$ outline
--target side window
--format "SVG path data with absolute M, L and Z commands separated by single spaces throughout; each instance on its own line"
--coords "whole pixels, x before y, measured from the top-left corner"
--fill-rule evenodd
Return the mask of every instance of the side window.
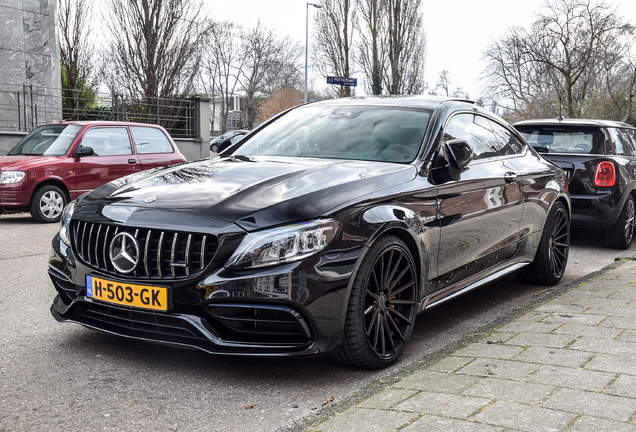
M 492 157 L 501 156 L 502 154 L 500 150 L 501 146 L 491 128 L 490 123 L 486 118 L 472 114 L 460 114 L 452 117 L 445 129 L 443 141 L 448 141 L 454 139 L 465 139 L 472 147 L 476 159 L 480 159 Z
M 132 130 L 137 152 L 139 154 L 164 153 L 173 153 L 174 151 L 172 146 L 169 140 L 161 130 L 155 128 L 139 126 L 133 126 Z
M 126 128 L 112 127 L 107 128 L 92 128 L 85 134 L 82 141 L 82 145 L 92 147 L 94 152 L 94 156 L 128 155 L 133 153 L 128 133 Z
M 632 156 L 636 156 L 636 130 L 632 129 L 622 129 L 622 131 L 626 136 L 631 144 L 632 154 Z
M 612 128 L 609 128 L 610 133 L 617 155 L 630 156 L 634 156 L 634 146 L 632 141 L 632 137 L 628 132 L 628 130 Z
M 520 154 L 523 149 L 523 145 L 521 141 L 510 131 L 506 128 L 499 124 L 491 120 L 491 124 L 494 132 L 500 144 L 501 153 L 504 155 L 509 155 Z

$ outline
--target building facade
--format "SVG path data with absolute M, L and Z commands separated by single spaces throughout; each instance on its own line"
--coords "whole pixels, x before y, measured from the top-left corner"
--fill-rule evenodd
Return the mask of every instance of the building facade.
M 29 131 L 38 124 L 62 120 L 60 55 L 56 29 L 57 0 L 0 0 L 0 131 Z

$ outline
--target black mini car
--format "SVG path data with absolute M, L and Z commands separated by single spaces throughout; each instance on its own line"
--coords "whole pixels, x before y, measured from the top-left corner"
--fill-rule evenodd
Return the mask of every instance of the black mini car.
M 514 129 L 499 118 L 470 102 L 429 97 L 341 99 L 300 106 L 273 118 L 221 157 L 147 172 L 113 181 L 66 206 L 60 232 L 54 239 L 48 271 L 58 293 L 50 310 L 56 319 L 131 338 L 190 347 L 221 354 L 296 356 L 330 354 L 339 361 L 362 367 L 381 368 L 396 362 L 412 334 L 416 314 L 515 271 L 522 279 L 541 284 L 556 284 L 562 277 L 568 258 L 570 207 L 564 171 L 539 156 Z
M 632 241 L 634 230 L 636 186 L 636 128 L 624 123 L 600 120 L 560 119 L 547 120 L 530 120 L 516 123 L 514 127 L 519 130 L 535 149 L 545 157 L 561 167 L 568 174 L 569 190 L 572 203 L 572 226 L 589 229 L 603 229 L 607 246 L 619 249 L 627 249 Z

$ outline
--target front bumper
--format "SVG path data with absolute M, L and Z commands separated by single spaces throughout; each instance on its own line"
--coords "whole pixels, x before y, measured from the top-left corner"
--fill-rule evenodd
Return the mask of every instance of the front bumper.
M 142 283 L 134 280 L 119 280 L 84 264 L 56 236 L 52 243 L 52 252 L 49 262 L 49 275 L 58 293 L 51 307 L 51 313 L 57 321 L 78 323 L 90 328 L 129 338 L 193 348 L 216 354 L 299 356 L 321 354 L 336 350 L 341 345 L 349 288 L 349 282 L 362 248 L 319 256 L 306 260 L 257 271 L 233 272 L 223 268 L 207 271 L 193 280 L 151 281 L 170 288 L 172 301 L 167 312 L 147 310 L 108 303 L 87 297 L 85 283 L 86 275 L 93 275 L 126 283 Z
M 28 185 L 26 180 L 18 183 L 8 184 L 0 184 L 0 208 L 5 209 L 18 210 L 16 209 L 28 208 L 32 191 Z

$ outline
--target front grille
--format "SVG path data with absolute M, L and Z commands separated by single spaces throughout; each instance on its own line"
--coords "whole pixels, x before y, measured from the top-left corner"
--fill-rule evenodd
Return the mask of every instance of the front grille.
M 118 328 L 120 333 L 123 329 L 133 330 L 136 334 L 144 333 L 144 337 L 153 339 L 162 338 L 176 338 L 197 339 L 206 340 L 195 327 L 186 321 L 180 318 L 171 316 L 129 309 L 125 309 L 103 305 L 95 303 L 85 303 L 86 308 L 83 312 L 83 316 L 91 320 L 89 323 L 94 325 L 98 322 L 107 326 L 100 325 L 99 328 Z
M 286 306 L 271 305 L 239 304 L 220 303 L 208 305 L 207 312 L 211 315 L 222 325 L 216 327 L 223 340 L 240 343 L 282 344 L 289 345 L 302 345 L 310 342 L 311 338 L 310 330 L 302 316 L 293 308 Z
M 195 276 L 204 270 L 213 259 L 218 246 L 217 237 L 209 234 L 190 233 L 111 225 L 81 221 L 73 221 L 71 228 L 72 240 L 74 251 L 80 260 L 90 267 L 121 277 L 128 277 L 146 279 L 171 279 Z M 123 273 L 116 269 L 111 262 L 109 252 L 111 242 L 116 235 L 125 231 L 132 235 L 137 241 L 139 253 L 139 259 L 136 267 L 132 272 Z

